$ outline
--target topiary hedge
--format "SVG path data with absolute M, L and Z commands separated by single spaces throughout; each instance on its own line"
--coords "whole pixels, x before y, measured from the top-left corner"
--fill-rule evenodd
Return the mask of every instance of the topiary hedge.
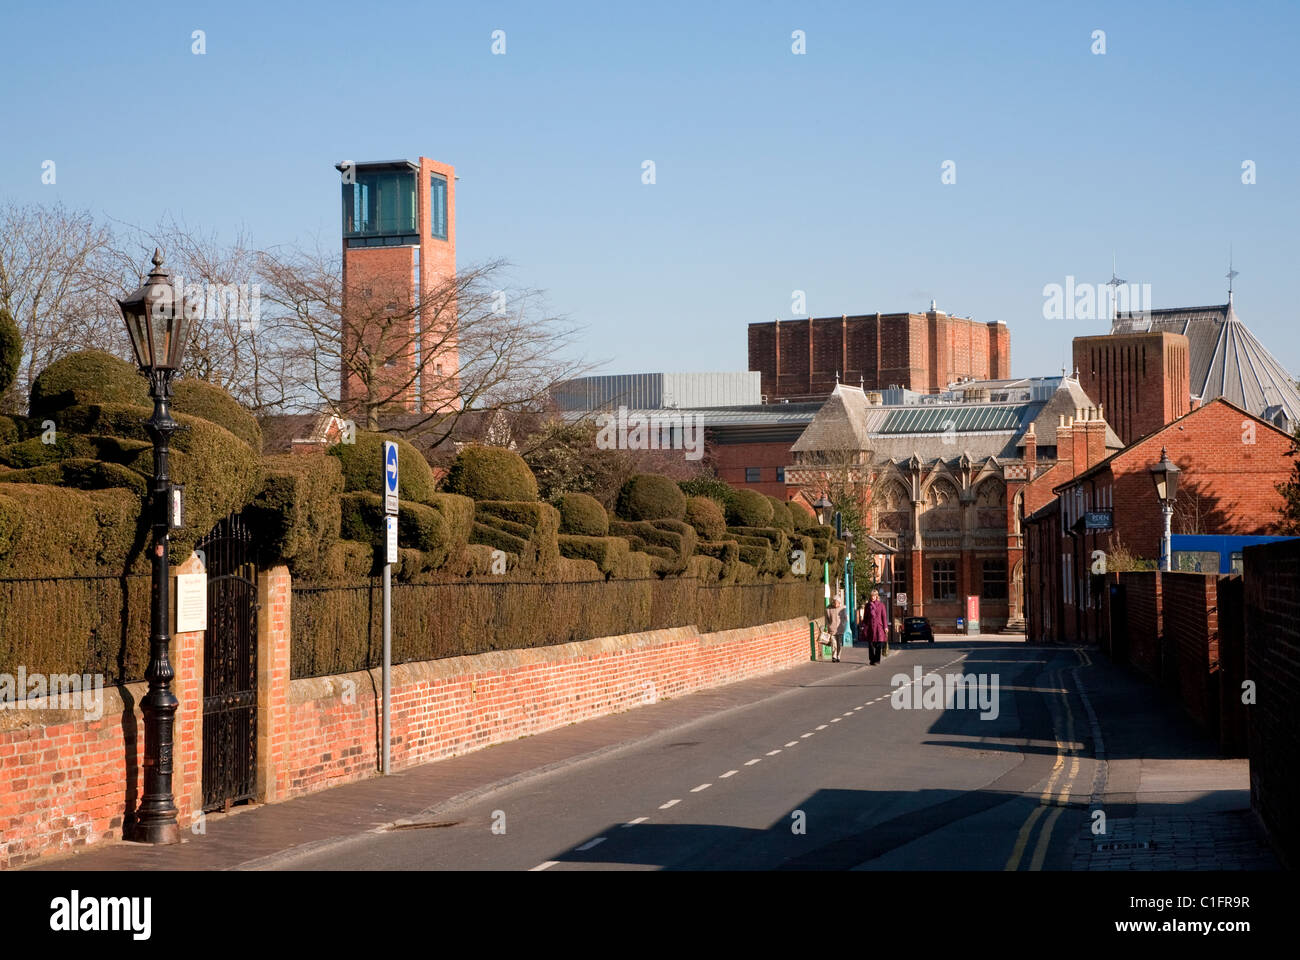
M 472 445 L 465 447 L 456 456 L 443 483 L 444 489 L 449 492 L 467 496 L 476 501 L 536 501 L 538 495 L 536 479 L 522 458 L 516 452 L 503 448 Z
M 399 466 L 399 499 L 404 502 L 427 503 L 436 489 L 432 470 L 422 454 L 408 442 L 403 439 L 363 430 L 356 430 L 353 443 L 339 443 L 330 447 L 326 452 L 340 461 L 346 492 L 366 491 L 381 495 L 384 491 L 383 445 L 385 440 L 396 440 L 398 446 Z
M 48 484 L 57 486 L 87 490 L 94 490 L 120 487 L 132 491 L 136 496 L 144 498 L 148 491 L 148 483 L 140 474 L 122 465 L 85 458 L 71 458 L 66 460 L 40 466 L 0 473 L 0 483 Z
M 205 381 L 194 379 L 181 379 L 173 385 L 173 411 L 201 418 L 222 426 L 249 445 L 256 452 L 261 452 L 263 439 L 261 427 L 255 417 L 237 400 L 221 387 Z
M 623 484 L 616 499 L 615 512 L 618 518 L 625 521 L 642 521 L 666 519 L 680 520 L 684 517 L 686 508 L 686 497 L 678 486 L 666 477 L 650 474 L 636 474 Z
M 328 576 L 336 567 L 331 552 L 340 537 L 341 517 L 339 497 L 343 491 L 342 471 L 338 459 L 319 455 L 285 454 L 264 458 L 264 485 L 243 513 L 266 550 L 267 561 L 284 560 L 294 576 L 310 580 Z
M 542 576 L 552 570 L 560 556 L 558 537 L 560 517 L 559 511 L 549 504 L 535 501 L 480 501 L 475 504 L 475 523 L 471 541 L 484 542 L 510 553 L 519 553 L 521 567 Z M 482 528 L 492 529 L 496 533 L 487 535 Z
M 766 497 L 772 506 L 773 514 L 770 526 L 789 532 L 793 532 L 795 528 L 794 519 L 786 502 L 773 496 Z
M 71 354 L 53 362 L 37 375 L 31 386 L 29 401 L 29 416 L 35 420 L 53 419 L 60 428 L 65 428 L 58 415 L 70 407 L 91 404 L 121 404 L 148 408 L 145 417 L 151 412 L 152 402 L 148 394 L 148 385 L 136 366 L 102 351 L 89 350 Z
M 448 561 L 457 560 L 470 541 L 475 515 L 475 503 L 467 497 L 448 493 L 433 493 L 426 504 L 441 514 L 446 528 Z
M 628 540 L 620 537 L 606 537 L 560 534 L 558 538 L 559 549 L 563 557 L 591 561 L 605 577 L 614 575 L 625 566 L 630 549 Z
M 739 527 L 765 527 L 770 526 L 773 514 L 772 505 L 767 497 L 752 490 L 736 490 L 728 501 L 725 512 L 728 525 Z
M 398 521 L 398 548 L 418 550 L 424 555 L 421 569 L 436 569 L 446 562 L 450 554 L 451 540 L 442 512 L 426 505 L 412 502 L 399 504 Z M 368 543 L 378 551 L 384 549 L 385 529 L 383 499 L 380 495 L 361 491 L 344 493 L 340 498 L 341 534 L 344 539 Z
M 83 490 L 36 484 L 7 484 L 0 487 L 0 577 L 52 577 L 128 571 L 133 561 L 142 561 L 148 530 L 143 524 L 140 496 L 128 489 Z
M 560 514 L 560 533 L 598 538 L 607 536 L 609 524 L 609 517 L 601 503 L 590 495 L 581 493 L 567 493 L 560 497 L 557 504 Z
M 24 351 L 21 333 L 10 312 L 5 307 L 0 307 L 0 395 L 6 393 L 14 383 L 20 370 Z
M 719 540 L 725 533 L 726 526 L 724 513 L 719 503 L 712 499 L 702 496 L 693 496 L 688 498 L 684 518 L 696 531 L 700 538 L 708 540 Z
M 708 582 L 722 579 L 724 571 L 724 566 L 723 562 L 710 556 L 702 555 L 697 555 L 690 558 L 684 575 Z
M 703 497 L 713 500 L 720 508 L 725 506 L 728 500 L 734 491 L 732 487 L 724 481 L 715 477 L 699 476 L 678 483 L 679 487 L 687 497 Z
M 681 573 L 685 568 L 688 560 L 694 551 L 696 536 L 694 529 L 681 521 L 641 521 L 633 522 L 616 520 L 610 523 L 610 535 L 627 538 L 632 548 L 660 558 L 669 563 L 668 571 Z

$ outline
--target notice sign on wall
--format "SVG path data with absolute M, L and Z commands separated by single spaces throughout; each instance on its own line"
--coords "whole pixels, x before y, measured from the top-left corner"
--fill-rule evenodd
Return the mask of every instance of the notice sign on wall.
M 183 633 L 207 630 L 207 577 L 206 573 L 177 574 L 174 579 L 175 587 L 174 591 L 175 633 Z

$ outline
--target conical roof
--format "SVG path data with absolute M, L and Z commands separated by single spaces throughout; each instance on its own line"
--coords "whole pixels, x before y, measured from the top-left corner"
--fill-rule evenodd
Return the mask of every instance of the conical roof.
M 1230 298 L 1228 303 L 1216 306 L 1151 310 L 1148 318 L 1121 318 L 1112 325 L 1112 334 L 1152 331 L 1178 333 L 1188 337 L 1190 351 L 1190 393 L 1206 402 L 1219 396 L 1255 415 L 1284 426 L 1300 425 L 1300 393 L 1288 372 L 1267 350 L 1237 316 Z M 1279 424 L 1279 415 L 1285 416 L 1287 424 Z

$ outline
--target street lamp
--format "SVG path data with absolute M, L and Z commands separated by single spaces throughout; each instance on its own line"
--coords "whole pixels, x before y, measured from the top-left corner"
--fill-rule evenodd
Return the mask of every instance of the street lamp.
M 190 328 L 192 308 L 184 302 L 183 292 L 175 289 L 170 274 L 162 268 L 162 251 L 156 248 L 152 261 L 154 267 L 141 287 L 119 302 L 141 374 L 148 378 L 154 405 L 153 415 L 145 424 L 154 446 L 154 473 L 147 510 L 153 528 L 150 660 L 146 672 L 148 690 L 141 702 L 145 732 L 143 794 L 136 814 L 132 840 L 160 844 L 179 843 L 177 811 L 172 794 L 174 716 L 179 703 L 170 686 L 174 673 L 169 661 L 170 623 L 169 596 L 169 532 L 180 525 L 180 510 L 172 508 L 173 490 L 168 471 L 169 437 L 181 427 L 170 415 L 171 382 L 179 367 Z
M 830 521 L 830 513 L 833 505 L 824 494 L 812 504 L 817 516 L 820 524 L 824 525 Z
M 1176 496 L 1180 470 L 1168 457 L 1166 448 L 1162 448 L 1161 460 L 1150 468 L 1158 499 L 1161 505 L 1163 517 L 1163 534 L 1161 548 L 1161 570 L 1171 571 L 1172 547 L 1171 524 L 1173 508 Z

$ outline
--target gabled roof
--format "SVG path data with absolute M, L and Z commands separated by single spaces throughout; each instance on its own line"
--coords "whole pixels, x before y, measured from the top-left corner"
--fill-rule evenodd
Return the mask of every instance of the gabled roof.
M 1077 416 L 1079 410 L 1093 406 L 1093 402 L 1082 388 L 1077 380 L 1070 377 L 1063 377 L 1057 389 L 1036 416 L 1033 422 L 1038 446 L 1051 446 L 1056 444 L 1056 431 L 1061 417 L 1072 418 Z M 1105 445 L 1107 449 L 1119 450 L 1123 444 L 1107 422 Z M 1018 446 L 1024 445 L 1022 438 Z
M 1245 416 L 1255 420 L 1263 426 L 1288 436 L 1287 432 L 1279 428 L 1274 424 L 1221 397 L 1218 397 L 1140 438 L 1136 439 L 1124 449 L 1117 451 L 1088 469 L 1074 476 L 1053 488 L 1053 493 L 1057 493 L 1110 467 L 1112 463 L 1117 457 L 1128 454 L 1162 434 L 1175 428 L 1181 429 L 1180 423 L 1196 416 L 1213 404 L 1221 404 L 1230 408 Z
M 838 383 L 829 398 L 825 401 L 792 447 L 794 452 L 825 451 L 856 451 L 869 449 L 871 445 L 868 421 L 868 404 L 864 390 Z
M 1269 408 L 1280 408 L 1291 424 L 1300 423 L 1300 393 L 1290 375 L 1237 317 L 1230 295 L 1228 303 L 1216 306 L 1151 310 L 1148 317 L 1122 318 L 1113 323 L 1111 334 L 1153 332 L 1179 333 L 1189 338 L 1190 392 L 1207 402 L 1219 396 L 1257 417 L 1263 417 Z M 1277 422 L 1276 409 L 1268 420 Z

